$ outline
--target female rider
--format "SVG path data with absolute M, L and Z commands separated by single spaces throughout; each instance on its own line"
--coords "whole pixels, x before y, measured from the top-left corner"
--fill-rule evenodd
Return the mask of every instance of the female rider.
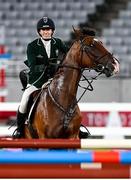
M 17 128 L 13 135 L 13 138 L 19 138 L 23 137 L 25 119 L 26 119 L 27 106 L 29 98 L 32 92 L 42 87 L 43 84 L 48 81 L 49 78 L 52 78 L 56 71 L 55 65 L 49 65 L 49 60 L 53 64 L 55 63 L 58 64 L 58 57 L 60 53 L 66 54 L 68 50 L 67 46 L 66 46 L 62 40 L 54 37 L 53 36 L 55 29 L 55 25 L 53 21 L 53 20 L 48 17 L 43 17 L 38 21 L 37 26 L 37 30 L 39 37 L 33 41 L 28 44 L 27 49 L 27 59 L 26 64 L 28 65 L 29 69 L 28 79 L 28 83 L 25 90 L 24 91 L 17 114 Z

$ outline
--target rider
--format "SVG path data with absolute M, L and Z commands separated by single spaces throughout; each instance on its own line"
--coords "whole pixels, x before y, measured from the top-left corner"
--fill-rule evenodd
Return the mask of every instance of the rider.
M 17 116 L 17 128 L 13 136 L 13 138 L 21 138 L 23 135 L 24 125 L 26 117 L 27 107 L 28 101 L 31 94 L 31 93 L 40 88 L 41 88 L 44 83 L 48 81 L 48 79 L 52 78 L 56 71 L 56 65 L 55 67 L 54 64 L 58 64 L 58 57 L 60 53 L 62 54 L 66 54 L 68 50 L 68 48 L 62 40 L 54 37 L 53 36 L 55 29 L 55 25 L 53 21 L 53 20 L 48 17 L 43 17 L 38 21 L 37 26 L 37 30 L 39 37 L 27 45 L 27 57 L 26 66 L 27 64 L 29 68 L 28 79 L 28 83 L 22 97 L 20 105 L 18 109 Z M 50 65 L 49 63 L 50 61 L 53 65 Z

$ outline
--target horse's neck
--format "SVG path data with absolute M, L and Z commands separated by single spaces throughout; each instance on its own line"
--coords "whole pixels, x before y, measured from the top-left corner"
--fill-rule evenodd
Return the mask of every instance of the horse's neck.
M 50 86 L 51 88 L 51 90 L 54 96 L 59 102 L 61 104 L 65 103 L 64 104 L 64 107 L 66 107 L 73 102 L 76 98 L 77 91 L 78 87 L 78 85 L 80 78 L 81 74 L 79 69 L 72 68 L 74 65 L 74 67 L 78 67 L 78 65 L 72 56 L 74 56 L 70 53 L 69 53 L 63 63 L 63 66 L 59 71 L 60 73 L 57 74 Z M 66 66 L 65 68 L 64 66 L 65 64 Z
M 63 73 L 59 75 L 58 79 L 53 80 L 53 81 L 50 86 L 54 97 L 58 100 L 60 104 L 64 104 L 62 103 L 64 102 L 65 107 L 72 103 L 76 97 L 77 89 L 78 89 L 78 85 L 80 78 L 80 73 L 76 70 L 71 69 L 67 68 L 64 68 L 64 69 Z

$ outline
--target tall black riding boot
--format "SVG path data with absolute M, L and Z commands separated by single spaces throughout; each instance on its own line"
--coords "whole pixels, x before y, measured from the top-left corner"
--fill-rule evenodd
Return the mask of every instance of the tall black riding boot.
M 12 136 L 14 139 L 18 138 L 22 138 L 24 134 L 24 125 L 26 117 L 26 113 L 22 113 L 18 111 L 20 110 L 18 110 L 17 115 L 17 128 L 14 132 Z

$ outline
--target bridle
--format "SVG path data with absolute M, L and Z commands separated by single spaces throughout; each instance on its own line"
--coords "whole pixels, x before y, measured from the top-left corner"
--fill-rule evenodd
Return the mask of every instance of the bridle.
M 93 63 L 94 65 L 93 69 L 97 71 L 98 72 L 105 73 L 105 69 L 106 71 L 108 70 L 111 76 L 112 74 L 111 70 L 110 72 L 108 66 L 110 62 L 107 61 L 105 64 L 106 65 L 104 65 L 100 63 L 101 59 L 106 58 L 104 57 L 108 57 L 110 56 L 112 60 L 116 59 L 112 56 L 114 55 L 109 52 L 106 52 L 102 55 L 97 57 L 94 53 L 92 53 L 93 50 L 92 49 L 95 45 L 95 40 L 93 40 L 93 42 L 89 45 L 84 44 L 85 39 L 81 39 L 80 42 L 82 53 L 85 52 L 86 54 L 90 59 Z M 91 67 L 90 69 L 92 69 Z M 82 62 L 81 63 L 82 65 Z

